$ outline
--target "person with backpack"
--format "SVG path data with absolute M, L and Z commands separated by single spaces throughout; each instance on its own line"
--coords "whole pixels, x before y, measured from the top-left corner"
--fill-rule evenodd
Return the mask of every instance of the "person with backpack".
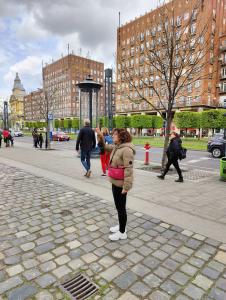
M 106 172 L 108 168 L 110 157 L 110 153 L 108 152 L 103 148 L 101 143 L 98 143 L 98 144 L 100 151 L 100 158 L 101 162 L 102 170 L 103 171 L 102 176 L 106 176 Z M 102 130 L 101 131 L 103 136 L 104 142 L 106 145 L 110 145 L 113 144 L 113 140 L 111 136 L 109 134 L 108 128 L 102 128 Z
M 181 182 L 185 181 L 183 179 L 182 172 L 179 166 L 178 160 L 184 158 L 183 155 L 184 148 L 182 148 L 182 142 L 179 136 L 176 132 L 172 132 L 170 142 L 166 152 L 168 160 L 165 169 L 162 174 L 157 176 L 160 179 L 164 180 L 165 176 L 168 172 L 171 165 L 173 164 L 177 172 L 179 177 L 175 182 Z
M 9 132 L 9 137 L 8 137 L 11 147 L 15 146 L 14 145 L 14 138 L 13 138 L 11 130 Z
M 9 130 L 5 128 L 3 131 L 3 133 L 2 133 L 6 147 L 9 147 L 9 134 L 10 136 Z

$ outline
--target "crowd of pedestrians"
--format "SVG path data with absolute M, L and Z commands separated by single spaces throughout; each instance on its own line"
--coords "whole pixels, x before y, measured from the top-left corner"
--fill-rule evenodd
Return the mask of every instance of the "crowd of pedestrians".
M 84 126 L 79 133 L 76 144 L 76 150 L 80 152 L 81 163 L 85 169 L 85 176 L 89 178 L 91 175 L 91 164 L 90 159 L 92 150 L 98 145 L 102 170 L 102 176 L 106 176 L 108 170 L 108 176 L 112 186 L 112 193 L 118 216 L 118 225 L 111 227 L 110 232 L 109 239 L 114 241 L 127 239 L 127 232 L 126 228 L 127 220 L 127 213 L 126 209 L 127 195 L 131 189 L 133 184 L 133 171 L 134 157 L 136 152 L 135 147 L 132 143 L 132 136 L 126 129 L 116 128 L 113 131 L 111 136 L 107 128 L 92 130 L 89 120 L 85 120 Z M 178 160 L 181 159 L 182 142 L 178 134 L 174 132 L 172 132 L 169 146 L 167 150 L 167 154 L 168 162 L 162 174 L 158 176 L 160 179 L 164 179 L 172 163 L 180 177 L 175 182 L 183 182 L 183 178 L 181 170 L 179 166 Z
M 36 148 L 38 148 L 42 149 L 43 141 L 44 141 L 42 133 L 39 133 L 37 128 L 33 128 L 35 129 L 32 131 L 33 142 L 33 146 Z

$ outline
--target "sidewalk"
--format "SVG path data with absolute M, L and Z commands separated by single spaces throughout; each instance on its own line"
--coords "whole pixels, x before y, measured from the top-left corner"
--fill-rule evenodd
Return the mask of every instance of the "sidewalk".
M 54 180 L 48 179 L 41 175 L 41 169 L 31 167 L 32 173 L 8 165 L 12 160 L 5 160 L 5 164 L 0 163 L 0 189 L 1 193 L 0 204 L 0 299 L 18 300 L 29 299 L 46 300 L 69 299 L 59 287 L 59 283 L 70 279 L 78 272 L 87 276 L 90 281 L 98 285 L 99 291 L 92 299 L 113 300 L 180 300 L 199 299 L 226 300 L 226 244 L 152 217 L 148 210 L 146 214 L 130 209 L 128 211 L 128 241 L 110 242 L 108 238 L 108 230 L 117 220 L 113 205 L 102 199 L 102 195 L 93 196 L 91 190 L 87 188 L 86 192 L 68 186 L 73 183 L 74 179 L 67 186 L 56 182 L 59 178 L 54 177 L 54 172 L 44 171 L 46 177 L 50 172 Z M 15 153 L 21 149 L 10 149 L 6 155 Z M 48 154 L 37 151 L 37 157 Z M 23 150 L 25 155 L 29 161 L 28 151 Z M 39 170 L 39 176 L 32 175 Z M 84 183 L 89 188 L 90 183 Z M 25 168 L 28 164 L 21 164 Z
M 133 190 L 130 193 L 128 199 L 128 207 L 135 210 L 139 210 L 139 212 L 148 214 L 177 226 L 181 226 L 190 230 L 220 241 L 226 243 L 226 183 L 220 181 L 218 175 L 210 173 L 210 176 L 195 180 L 187 180 L 182 184 L 175 184 L 173 176 L 168 176 L 165 181 L 161 181 L 156 178 L 156 174 L 140 170 L 135 170 L 135 182 Z M 12 166 L 17 166 L 36 175 L 40 175 L 71 187 L 75 187 L 82 191 L 88 191 L 93 195 L 100 196 L 104 199 L 112 203 L 112 198 L 108 179 L 100 176 L 101 172 L 100 161 L 97 159 L 92 160 L 92 164 L 93 176 L 89 179 L 84 178 L 80 160 L 76 157 L 76 153 L 70 150 L 55 150 L 47 152 L 33 149 L 30 144 L 18 143 L 14 149 L 1 149 L 0 155 L 0 162 L 5 162 Z

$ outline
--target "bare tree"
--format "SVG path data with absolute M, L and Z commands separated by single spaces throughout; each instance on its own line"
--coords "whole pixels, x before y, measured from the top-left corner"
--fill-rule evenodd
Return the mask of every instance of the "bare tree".
M 119 92 L 124 99 L 128 99 L 130 102 L 150 108 L 158 112 L 166 122 L 164 146 L 162 158 L 162 168 L 164 168 L 166 160 L 166 151 L 169 141 L 170 131 L 173 119 L 173 109 L 175 105 L 180 103 L 184 106 L 183 99 L 191 91 L 193 83 L 197 83 L 209 78 L 215 71 L 211 61 L 215 58 L 211 51 L 214 42 L 212 34 L 215 29 L 212 24 L 212 15 L 208 16 L 204 15 L 203 0 L 194 0 L 190 2 L 190 14 L 186 13 L 179 17 L 178 2 L 173 0 L 169 3 L 162 1 L 161 6 L 153 18 L 150 17 L 149 30 L 142 32 L 135 30 L 131 48 L 130 59 L 126 58 L 127 52 L 120 49 L 121 53 L 118 52 L 118 75 L 121 81 L 121 88 Z

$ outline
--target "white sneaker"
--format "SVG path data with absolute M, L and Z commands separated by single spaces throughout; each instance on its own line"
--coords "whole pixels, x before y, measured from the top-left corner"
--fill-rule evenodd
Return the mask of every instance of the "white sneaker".
M 110 231 L 111 233 L 115 233 L 119 231 L 119 225 L 115 225 L 117 226 L 110 227 Z M 126 232 L 127 232 L 126 228 L 125 231 Z
M 124 240 L 127 239 L 127 233 L 125 232 L 126 233 L 122 233 L 119 231 L 109 236 L 109 239 L 112 241 Z
M 117 226 L 110 227 L 110 231 L 111 233 L 115 233 L 119 231 L 119 225 L 115 225 Z

